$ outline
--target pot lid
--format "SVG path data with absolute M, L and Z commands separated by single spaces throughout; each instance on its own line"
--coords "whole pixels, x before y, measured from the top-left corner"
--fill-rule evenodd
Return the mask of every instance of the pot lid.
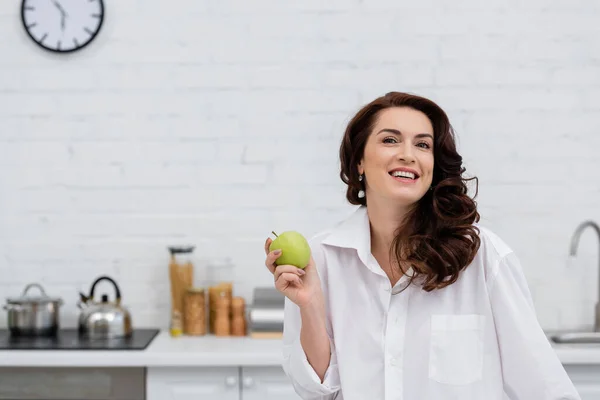
M 8 304 L 30 304 L 34 303 L 37 304 L 41 303 L 58 302 L 62 303 L 62 299 L 57 297 L 52 297 L 48 296 L 41 285 L 36 283 L 33 283 L 26 286 L 24 290 L 22 296 L 18 297 L 7 298 Z M 28 292 L 32 287 L 37 287 L 41 293 L 38 294 L 28 294 Z

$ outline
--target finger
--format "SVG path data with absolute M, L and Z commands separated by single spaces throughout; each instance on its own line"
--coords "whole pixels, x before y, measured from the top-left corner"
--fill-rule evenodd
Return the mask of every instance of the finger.
M 313 258 L 311 254 L 308 264 L 303 268 L 303 271 L 306 273 L 312 272 L 315 267 L 315 263 Z
M 272 244 L 272 240 L 271 238 L 267 238 L 264 245 L 265 254 L 267 254 L 271 251 L 269 249 L 271 242 Z
M 274 273 L 276 269 L 277 265 L 275 264 L 275 260 L 279 257 L 281 256 L 281 251 L 277 250 L 276 250 L 275 251 L 267 253 L 267 258 L 266 256 L 265 264 L 271 273 Z M 279 252 L 279 253 L 276 252 L 280 251 Z
M 299 288 L 303 286 L 303 282 L 296 274 L 292 273 L 282 273 L 278 278 L 275 283 L 275 288 L 281 291 L 287 289 L 290 285 L 295 286 Z
M 297 276 L 301 276 L 305 274 L 305 271 L 292 265 L 279 265 L 275 270 L 274 275 L 274 279 L 277 280 L 279 276 L 285 273 L 289 273 L 293 274 Z
M 282 253 L 282 251 L 278 249 L 274 250 L 274 251 L 267 253 L 266 262 L 267 263 L 270 265 L 277 266 L 275 265 L 274 264 L 276 259 L 280 257 Z

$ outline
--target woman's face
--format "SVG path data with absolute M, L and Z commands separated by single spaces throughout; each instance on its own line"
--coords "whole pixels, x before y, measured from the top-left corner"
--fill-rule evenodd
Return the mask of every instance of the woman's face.
M 366 199 L 375 197 L 404 206 L 409 206 L 419 201 L 431 186 L 434 168 L 433 139 L 434 132 L 431 122 L 423 112 L 407 107 L 395 107 L 382 110 L 374 127 L 365 146 L 363 157 L 358 167 L 359 173 L 364 175 Z

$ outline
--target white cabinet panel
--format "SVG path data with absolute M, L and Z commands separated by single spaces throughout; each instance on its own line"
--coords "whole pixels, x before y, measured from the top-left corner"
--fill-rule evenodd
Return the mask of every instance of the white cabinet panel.
M 600 400 L 600 383 L 595 385 L 587 384 L 582 384 L 576 385 L 578 391 L 580 395 L 582 400 Z
M 147 372 L 147 391 L 146 400 L 240 400 L 239 367 L 183 367 L 179 368 L 161 367 L 150 367 Z
M 600 400 L 600 365 L 566 365 L 565 368 L 573 383 L 576 387 L 580 395 L 582 400 Z
M 243 367 L 241 375 L 242 396 L 242 400 L 300 400 L 300 398 L 295 392 L 290 380 L 285 374 L 283 370 L 280 366 L 267 366 L 263 367 Z

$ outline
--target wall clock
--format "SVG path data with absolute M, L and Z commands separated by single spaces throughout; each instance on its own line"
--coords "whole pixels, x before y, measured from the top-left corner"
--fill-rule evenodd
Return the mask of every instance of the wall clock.
M 58 53 L 69 53 L 82 49 L 94 40 L 102 27 L 104 16 L 104 5 L 103 0 L 22 0 L 21 17 L 23 25 L 29 37 L 37 44 L 47 50 Z

